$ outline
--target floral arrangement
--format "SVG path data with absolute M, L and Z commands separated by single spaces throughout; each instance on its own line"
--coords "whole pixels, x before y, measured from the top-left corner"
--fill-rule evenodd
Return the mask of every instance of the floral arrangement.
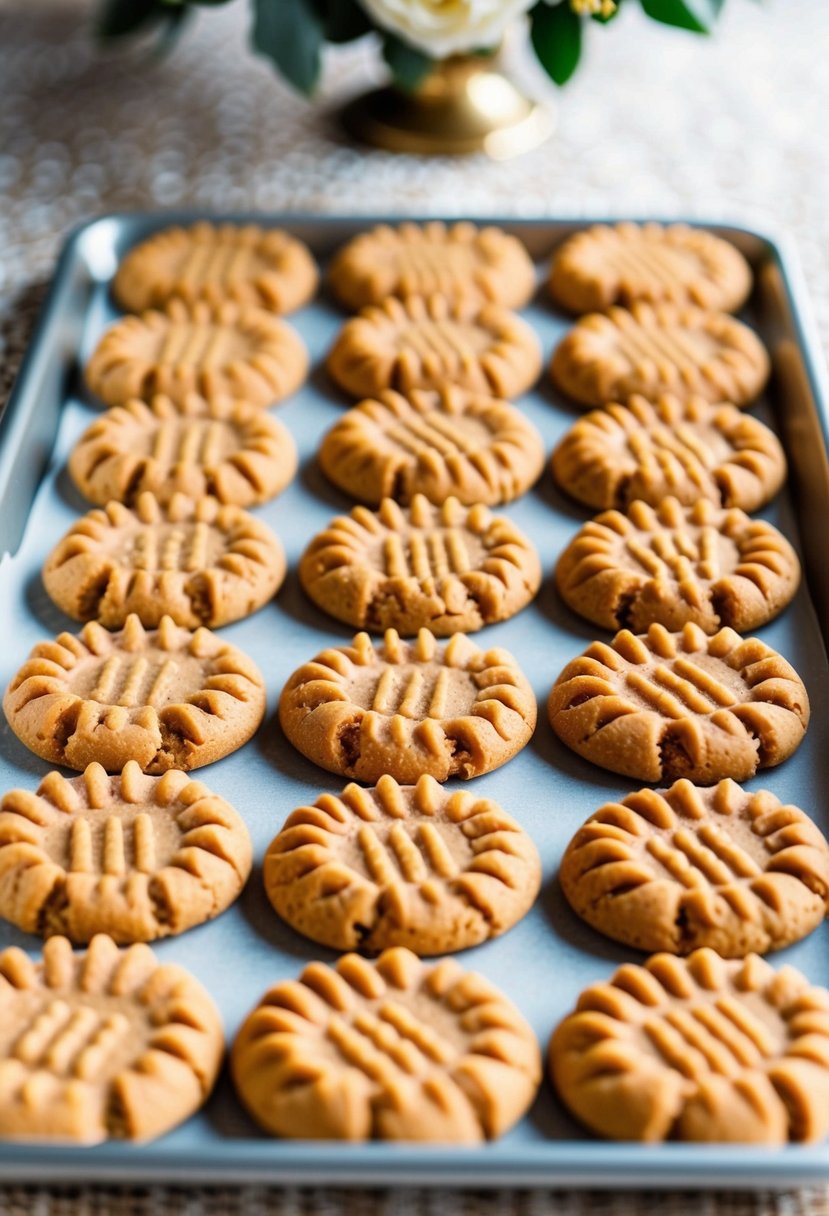
M 623 6 L 636 0 L 251 0 L 253 12 L 252 42 L 298 90 L 311 94 L 319 81 L 324 45 L 346 43 L 371 34 L 380 35 L 384 57 L 396 81 L 405 88 L 416 88 L 435 61 L 455 54 L 488 53 L 496 48 L 509 24 L 526 14 L 532 46 L 543 68 L 558 85 L 572 77 L 580 58 L 584 26 L 590 21 L 608 25 Z M 98 33 L 106 40 L 138 32 L 157 30 L 167 42 L 195 8 L 215 6 L 227 0 L 102 0 L 98 18 Z M 699 33 L 709 32 L 726 0 L 637 0 L 648 18 Z

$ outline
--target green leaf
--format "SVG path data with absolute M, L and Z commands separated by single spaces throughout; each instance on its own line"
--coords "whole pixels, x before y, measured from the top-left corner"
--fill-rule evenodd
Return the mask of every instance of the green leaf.
M 383 35 L 383 56 L 392 73 L 395 82 L 406 91 L 414 91 L 423 81 L 433 66 L 433 61 L 425 54 L 390 33 Z
M 252 31 L 252 41 L 255 48 L 273 61 L 277 68 L 295 88 L 307 94 L 312 93 L 318 83 L 321 66 L 321 52 L 324 35 L 322 22 L 312 0 L 254 0 L 254 23 Z
M 104 0 L 99 5 L 94 24 L 96 36 L 102 39 L 111 39 L 129 35 L 158 23 L 162 15 L 160 5 L 154 0 Z
M 662 23 L 700 33 L 708 33 L 715 23 L 725 0 L 641 0 L 642 8 L 648 16 Z
M 369 33 L 374 27 L 366 12 L 356 0 L 315 0 L 315 5 L 322 22 L 325 40 L 334 43 L 344 43 L 352 41 Z
M 536 54 L 544 69 L 557 85 L 564 85 L 573 74 L 580 60 L 582 40 L 582 20 L 566 2 L 552 6 L 542 2 L 531 11 L 531 40 Z

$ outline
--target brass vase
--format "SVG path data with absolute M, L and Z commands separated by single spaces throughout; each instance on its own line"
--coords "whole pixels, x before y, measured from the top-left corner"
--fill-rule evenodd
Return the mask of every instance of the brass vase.
M 419 87 L 410 93 L 392 84 L 359 96 L 347 105 L 340 116 L 347 132 L 357 140 L 390 151 L 429 155 L 457 155 L 481 152 L 497 160 L 518 156 L 546 141 L 553 129 L 552 115 L 546 107 L 526 97 L 498 68 L 491 57 L 458 54 L 437 63 Z

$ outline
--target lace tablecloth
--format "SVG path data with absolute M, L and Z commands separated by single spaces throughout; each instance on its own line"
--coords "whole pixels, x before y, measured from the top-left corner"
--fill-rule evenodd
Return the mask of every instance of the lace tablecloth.
M 800 250 L 824 344 L 829 347 L 829 74 L 824 63 L 829 37 L 829 6 L 816 0 L 731 0 L 717 38 L 708 42 L 645 22 L 632 3 L 611 28 L 592 27 L 585 69 L 559 98 L 517 44 L 508 51 L 526 84 L 558 107 L 558 132 L 547 146 L 514 162 L 426 160 L 359 151 L 344 142 L 331 115 L 339 101 L 380 74 L 371 47 L 332 53 L 320 97 L 313 108 L 276 81 L 268 66 L 246 53 L 246 5 L 203 10 L 171 57 L 161 62 L 135 49 L 103 57 L 89 39 L 90 0 L 0 0 L 0 401 L 8 390 L 59 245 L 72 227 L 100 211 L 182 206 L 273 211 L 561 214 L 645 214 L 707 216 L 791 231 Z M 149 1187 L 145 1190 L 0 1188 L 0 1214 L 146 1216 L 175 1211 L 197 1216 L 275 1212 L 282 1216 L 343 1212 L 370 1216 L 595 1214 L 624 1216 L 639 1210 L 675 1216 L 692 1211 L 727 1216 L 829 1214 L 829 1190 L 754 1196 L 562 1196 L 543 1192 L 448 1195 L 444 1192 L 187 1191 Z

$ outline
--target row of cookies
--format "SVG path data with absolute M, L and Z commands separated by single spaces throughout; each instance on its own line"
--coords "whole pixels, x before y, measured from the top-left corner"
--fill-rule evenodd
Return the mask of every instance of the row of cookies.
M 799 582 L 798 561 L 787 541 L 766 523 L 712 509 L 709 501 L 753 510 L 768 500 L 756 483 L 770 477 L 773 495 L 786 474 L 776 441 L 732 464 L 737 478 L 714 474 L 679 409 L 658 420 L 662 441 L 648 444 L 645 493 L 621 470 L 617 491 L 610 477 L 584 476 L 580 498 L 593 506 L 618 507 L 586 525 L 561 557 L 556 574 L 560 594 L 576 611 L 606 628 L 623 627 L 609 645 L 598 641 L 564 669 L 549 698 L 549 720 L 564 743 L 604 768 L 657 783 L 680 777 L 670 789 L 642 790 L 596 812 L 574 836 L 561 861 L 559 880 L 572 908 L 601 932 L 636 949 L 692 953 L 684 967 L 663 953 L 583 992 L 550 1041 L 550 1073 L 567 1108 L 592 1131 L 615 1138 L 781 1142 L 808 1126 L 818 1139 L 827 1133 L 803 1108 L 798 1063 L 779 1065 L 777 1050 L 802 1051 L 801 1018 L 813 1009 L 815 1031 L 829 1029 L 827 994 L 805 995 L 806 981 L 795 973 L 763 971 L 752 954 L 741 965 L 723 962 L 798 939 L 825 919 L 827 840 L 806 814 L 763 791 L 748 794 L 735 783 L 788 756 L 800 742 L 810 717 L 807 691 L 793 667 L 758 639 L 744 639 L 723 623 L 753 630 L 787 605 Z M 731 318 L 690 311 L 636 303 L 582 319 L 560 345 L 553 360 L 553 379 L 571 398 L 593 406 L 682 379 L 687 389 L 741 406 L 756 398 L 769 373 L 768 356 L 752 332 Z M 583 418 L 553 457 L 561 475 L 581 440 L 583 452 L 609 447 L 635 415 L 656 423 L 653 403 L 636 396 Z M 816 1042 L 808 1084 L 825 1093 L 828 1056 Z M 585 234 L 566 243 L 559 256 L 564 268 L 592 239 Z M 744 426 L 736 408 L 715 406 L 707 416 L 730 414 L 729 427 Z M 724 363 L 712 358 L 713 337 L 732 346 Z M 676 476 L 688 493 L 686 509 L 673 497 Z M 721 581 L 724 559 L 730 568 L 727 584 Z

